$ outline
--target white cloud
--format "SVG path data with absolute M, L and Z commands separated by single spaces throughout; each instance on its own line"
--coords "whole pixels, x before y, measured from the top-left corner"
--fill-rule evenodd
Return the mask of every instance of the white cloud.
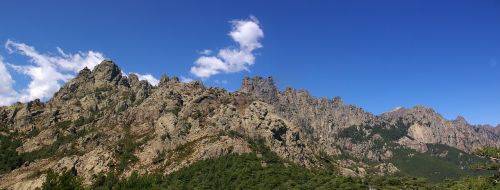
M 213 81 L 217 84 L 228 84 L 228 81 L 226 80 L 215 80 Z
M 208 49 L 207 49 L 200 51 L 199 54 L 204 55 L 208 55 L 212 54 L 212 50 Z
M 194 81 L 194 79 L 187 77 L 181 76 L 180 79 L 181 82 L 185 83 L 189 83 L 193 81 Z
M 159 84 L 159 80 L 152 75 L 150 74 L 144 74 L 144 75 L 137 73 L 133 73 L 133 72 L 129 74 L 134 74 L 138 76 L 139 80 L 146 80 L 151 84 L 155 86 L 157 86 Z
M 228 35 L 240 46 L 237 48 L 225 48 L 220 50 L 216 56 L 207 56 L 207 55 L 199 57 L 195 62 L 195 66 L 191 67 L 190 72 L 197 77 L 204 79 L 208 78 L 213 75 L 221 73 L 233 73 L 245 70 L 250 70 L 247 68 L 255 63 L 255 57 L 253 53 L 254 50 L 263 47 L 259 40 L 264 37 L 264 34 L 258 20 L 254 17 L 250 17 L 250 19 L 242 20 L 237 20 L 231 21 L 232 29 Z
M 259 24 L 259 22 L 255 17 L 251 16 L 250 19 L 246 20 L 235 20 L 230 22 L 234 25 L 232 30 L 229 34 L 240 46 L 240 48 L 245 49 L 249 49 L 251 50 L 262 47 L 262 46 L 259 41 L 264 35 L 264 34 Z
M 10 54 L 17 53 L 29 57 L 31 64 L 25 65 L 7 64 L 16 71 L 31 78 L 31 80 L 27 87 L 18 92 L 13 89 L 10 94 L 0 91 L 0 97 L 8 96 L 11 98 L 0 101 L 0 105 L 7 105 L 17 101 L 24 102 L 32 100 L 37 98 L 42 99 L 48 99 L 61 87 L 62 83 L 67 81 L 74 77 L 77 72 L 85 67 L 92 69 L 104 59 L 104 57 L 102 53 L 92 51 L 84 52 L 79 52 L 75 54 L 66 54 L 61 48 L 57 48 L 59 54 L 47 54 L 39 53 L 34 47 L 21 43 L 16 42 L 8 39 L 4 46 Z M 6 78 L 10 78 L 10 74 L 5 69 L 3 72 L 7 73 Z M 12 90 L 12 85 L 10 87 Z
M 57 47 L 57 54 L 51 53 L 40 53 L 33 47 L 23 43 L 16 42 L 8 39 L 5 44 L 8 53 L 12 54 L 16 53 L 25 56 L 29 58 L 29 64 L 22 65 L 5 63 L 0 56 L 0 106 L 4 105 L 8 105 L 18 101 L 25 102 L 35 99 L 40 99 L 45 100 L 51 97 L 59 90 L 63 83 L 71 79 L 82 69 L 86 67 L 92 70 L 97 65 L 105 59 L 102 53 L 94 51 L 80 52 L 72 54 L 65 53 L 61 48 Z M 26 88 L 16 91 L 13 87 L 14 81 L 11 76 L 5 65 L 9 66 L 21 74 L 28 76 L 31 80 Z M 159 80 L 150 74 L 141 74 L 135 73 L 140 80 L 146 80 L 153 85 L 158 85 Z
M 0 94 L 11 94 L 14 92 L 13 85 L 15 81 L 12 78 L 5 65 L 3 61 L 3 57 L 0 56 Z
M 42 66 L 50 66 L 55 68 L 61 71 L 71 71 L 75 73 L 86 67 L 92 69 L 104 59 L 104 55 L 102 53 L 93 51 L 83 52 L 79 52 L 75 54 L 66 54 L 61 48 L 57 47 L 59 55 L 42 54 L 36 51 L 34 47 L 21 43 L 15 42 L 11 40 L 6 40 L 5 47 L 9 53 L 14 53 L 16 52 L 31 58 L 31 62 L 37 65 Z
M 7 105 L 12 103 L 16 101 L 16 98 L 17 92 L 13 89 L 13 85 L 15 82 L 12 78 L 3 61 L 3 57 L 0 56 L 0 105 Z

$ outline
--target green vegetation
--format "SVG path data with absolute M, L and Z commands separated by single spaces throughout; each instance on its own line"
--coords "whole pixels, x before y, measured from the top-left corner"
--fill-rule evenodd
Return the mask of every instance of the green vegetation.
M 57 128 L 66 129 L 70 127 L 72 123 L 73 122 L 69 120 L 67 121 L 62 121 L 55 124 L 55 125 Z
M 138 159 L 134 154 L 135 149 L 139 146 L 135 141 L 129 134 L 128 131 L 125 136 L 126 137 L 121 138 L 117 144 L 116 154 L 117 153 L 119 160 L 119 162 L 117 168 L 116 168 L 118 172 L 122 172 L 130 165 L 128 164 L 134 163 L 138 161 Z
M 34 160 L 46 158 L 54 156 L 62 157 L 72 155 L 74 155 L 80 153 L 76 149 L 74 144 L 76 140 L 77 139 L 83 136 L 89 132 L 86 130 L 81 130 L 76 132 L 65 136 L 61 135 L 57 138 L 57 140 L 50 145 L 46 146 L 34 151 L 21 154 L 23 161 L 33 162 Z M 70 144 L 70 145 L 67 149 L 61 150 L 59 149 L 64 145 L 68 145 L 66 144 Z
M 467 174 L 467 173 L 455 165 L 432 156 L 428 154 L 424 154 L 402 147 L 393 151 L 395 155 L 391 161 L 394 165 L 400 169 L 403 175 L 412 176 L 417 176 L 424 177 L 436 182 L 444 180 L 448 178 L 458 178 Z
M 402 119 L 399 119 L 396 123 L 395 125 L 391 125 L 386 128 L 382 125 L 377 125 L 372 127 L 368 127 L 368 128 L 373 130 L 372 131 L 371 135 L 378 134 L 382 137 L 385 142 L 396 141 L 405 136 L 408 134 L 408 130 L 410 126 L 410 125 L 404 123 Z
M 78 119 L 74 121 L 75 126 L 78 127 L 82 126 L 86 124 L 92 123 L 95 119 L 95 117 L 96 116 L 92 115 L 88 117 L 86 117 L 80 116 Z
M 60 174 L 58 174 L 52 171 L 48 171 L 45 181 L 42 186 L 42 190 L 83 190 L 84 188 L 82 184 L 82 182 L 80 178 L 76 176 L 76 171 L 73 169 L 64 172 Z
M 365 132 L 364 130 L 363 132 L 362 126 L 351 126 L 339 132 L 338 136 L 341 138 L 350 138 L 351 142 L 354 143 L 360 143 L 368 140 L 367 135 Z
M 166 156 L 166 152 L 164 151 L 158 151 L 156 156 L 155 157 L 154 159 L 153 157 L 152 163 L 154 164 L 158 164 L 164 161 Z
M 221 131 L 218 135 L 218 137 L 223 136 L 229 136 L 231 138 L 245 138 L 243 137 L 245 136 L 240 133 L 236 131 L 232 130 L 227 130 L 229 131 Z
M 500 159 L 500 148 L 494 147 L 484 147 L 480 149 L 479 149 L 474 152 L 476 155 L 488 158 L 496 159 Z
M 500 148 L 494 147 L 484 147 L 482 148 L 477 150 L 473 153 L 485 159 L 489 159 L 493 161 L 491 162 L 477 162 L 473 164 L 471 164 L 471 168 L 478 170 L 495 171 L 500 172 L 500 163 L 498 163 L 498 162 L 500 158 Z M 499 174 L 500 174 L 500 173 L 496 173 Z
M 133 173 L 129 178 L 121 179 L 113 172 L 97 176 L 90 189 L 204 189 L 357 189 L 364 190 L 369 188 L 380 189 L 496 189 L 499 187 L 494 178 L 485 176 L 464 178 L 460 180 L 441 184 L 433 184 L 428 182 L 421 178 L 407 177 L 383 177 L 369 176 L 365 178 L 346 177 L 335 175 L 334 173 L 322 170 L 308 170 L 293 164 L 283 162 L 275 156 L 269 157 L 265 154 L 260 158 L 254 153 L 249 154 L 237 155 L 228 155 L 213 159 L 196 162 L 190 166 L 166 176 L 160 174 L 140 175 Z M 82 188 L 80 186 L 75 188 L 74 184 L 79 184 L 79 180 L 75 180 L 67 173 L 58 176 L 67 176 L 62 179 L 70 178 L 67 180 L 56 179 L 52 181 L 65 181 L 74 182 L 66 186 L 76 189 Z M 265 160 L 269 161 L 265 167 L 261 164 Z
M 40 130 L 36 128 L 32 129 L 27 135 L 27 139 L 28 138 L 36 137 L 40 132 Z
M 131 163 L 137 162 L 137 157 L 133 154 L 142 141 L 137 141 L 127 133 L 117 144 L 118 165 L 109 173 L 95 176 L 92 186 L 84 187 L 80 178 L 76 176 L 74 169 L 58 174 L 51 171 L 36 171 L 32 176 L 39 176 L 45 172 L 47 176 L 42 189 L 217 189 L 367 189 L 371 188 L 380 189 L 500 189 L 500 176 L 486 170 L 498 170 L 499 165 L 487 159 L 499 158 L 500 148 L 486 147 L 477 151 L 475 156 L 445 145 L 428 145 L 429 150 L 425 153 L 420 153 L 413 150 L 397 146 L 388 146 L 394 153 L 392 163 L 401 170 L 400 176 L 385 177 L 369 176 L 361 178 L 338 176 L 335 167 L 335 158 L 320 153 L 319 159 L 327 169 L 306 169 L 295 164 L 281 159 L 268 149 L 262 139 L 249 139 L 235 131 L 228 131 L 218 135 L 225 135 L 235 138 L 246 138 L 249 142 L 253 153 L 239 155 L 231 154 L 214 159 L 200 161 L 167 176 L 155 173 L 146 175 L 139 175 L 135 173 L 124 179 L 119 177 Z M 19 138 L 27 137 L 0 128 L 0 174 L 7 172 L 19 167 L 24 163 L 53 156 L 65 156 L 78 153 L 74 147 L 74 141 L 89 132 L 82 130 L 64 136 L 60 134 L 53 144 L 31 152 L 19 154 L 15 150 L 22 145 Z M 179 146 L 171 152 L 160 151 L 154 159 L 155 163 L 160 164 L 166 160 L 171 164 L 187 158 L 193 151 L 193 145 L 202 139 Z M 356 127 L 351 127 L 344 131 L 359 140 L 371 136 L 366 134 L 355 135 L 362 132 Z M 59 129 L 66 128 L 79 122 L 85 123 L 85 118 L 77 122 L 66 121 L 56 124 Z M 371 128 L 372 132 L 388 138 L 398 137 L 384 135 L 385 129 L 380 129 Z M 376 142 L 381 144 L 385 142 Z
M 369 189 L 499 189 L 499 176 L 489 176 L 467 177 L 459 180 L 440 183 L 430 183 L 422 178 L 408 177 L 386 177 L 368 176 L 364 178 L 347 177 L 339 176 L 331 170 L 321 170 L 317 169 L 309 170 L 281 159 L 275 155 L 259 140 L 249 140 L 254 153 L 238 155 L 234 154 L 222 156 L 218 158 L 200 161 L 167 176 L 157 174 L 139 175 L 135 172 L 127 178 L 121 179 L 114 171 L 96 176 L 94 182 L 87 188 L 99 190 L 118 189 L 242 189 L 358 189 L 362 190 Z M 81 182 L 71 171 L 58 175 L 50 172 L 44 185 L 44 189 L 72 189 L 83 189 Z M 186 147 L 179 147 L 179 151 L 186 149 Z
M 0 174 L 2 174 L 12 170 L 19 167 L 23 162 L 23 160 L 21 156 L 17 153 L 16 148 L 17 148 L 22 145 L 20 141 L 14 138 L 15 134 L 8 134 L 10 133 L 3 131 L 5 130 L 1 130 L 0 133 Z
M 462 167 L 466 169 L 471 169 L 469 166 L 474 163 L 479 163 L 477 162 L 485 163 L 489 163 L 489 159 L 482 158 L 476 155 L 467 153 L 458 149 L 446 145 L 438 144 L 427 144 L 428 150 L 429 148 L 428 154 L 429 154 L 435 157 L 439 157 L 441 159 L 451 163 L 457 166 Z
M 474 163 L 470 165 L 471 169 L 480 170 L 498 170 L 500 169 L 500 165 L 497 163 L 489 162 L 491 163 Z
M 177 146 L 174 150 L 177 154 L 176 159 L 177 157 L 177 161 L 178 161 L 182 160 L 192 154 L 194 151 L 193 144 L 196 142 L 191 142 Z
M 428 144 L 429 150 L 425 153 L 420 153 L 407 148 L 399 147 L 393 149 L 394 156 L 391 162 L 401 170 L 401 174 L 407 176 L 417 176 L 426 178 L 433 182 L 440 182 L 449 179 L 458 179 L 463 176 L 474 176 L 488 174 L 493 174 L 490 172 L 482 171 L 476 171 L 469 167 L 472 163 L 481 162 L 485 162 L 489 161 L 445 145 L 438 145 Z
M 71 155 L 79 154 L 79 151 L 76 149 L 75 140 L 83 136 L 89 132 L 86 130 L 80 130 L 70 134 L 66 135 L 60 134 L 57 138 L 57 140 L 50 145 L 41 147 L 42 148 L 32 151 L 19 154 L 16 149 L 22 145 L 20 138 L 24 136 L 29 138 L 38 135 L 39 130 L 35 129 L 26 135 L 20 135 L 16 133 L 10 133 L 3 127 L 0 131 L 0 174 L 10 171 L 19 167 L 26 162 L 31 162 L 38 159 L 42 159 L 55 156 L 61 157 Z M 70 121 L 64 121 L 56 124 L 55 126 L 60 129 L 66 129 L 74 122 Z M 60 148 L 65 145 L 68 145 L 65 150 Z
M 369 187 L 389 189 L 415 189 L 419 187 L 428 187 L 424 180 L 415 178 L 385 178 L 379 177 L 357 178 L 337 176 L 334 173 L 322 170 L 308 170 L 297 165 L 285 162 L 273 154 L 262 145 L 258 140 L 252 143 L 252 148 L 259 152 L 260 156 L 254 153 L 239 155 L 228 155 L 213 159 L 196 162 L 189 167 L 182 169 L 167 176 L 156 174 L 140 176 L 135 173 L 128 178 L 119 181 L 114 173 L 99 176 L 92 186 L 92 189 L 366 189 Z M 261 163 L 266 162 L 265 168 Z
M 355 126 L 351 126 L 339 132 L 338 137 L 343 138 L 348 138 L 354 143 L 359 143 L 370 140 L 373 136 L 377 134 L 381 136 L 382 138 L 381 142 L 385 143 L 387 142 L 396 141 L 403 137 L 407 135 L 409 126 L 410 125 L 406 124 L 400 119 L 393 125 L 383 124 L 369 125 Z
M 180 116 L 178 115 L 181 110 L 181 107 L 177 106 L 174 107 L 169 109 L 166 111 L 172 113 L 176 116 Z
M 458 190 L 469 189 L 476 190 L 474 189 L 481 190 L 496 190 L 500 189 L 500 185 L 499 183 L 500 179 L 500 175 L 495 175 L 493 176 L 485 176 L 469 177 L 463 178 L 457 181 L 454 181 L 445 185 L 446 188 L 449 189 Z

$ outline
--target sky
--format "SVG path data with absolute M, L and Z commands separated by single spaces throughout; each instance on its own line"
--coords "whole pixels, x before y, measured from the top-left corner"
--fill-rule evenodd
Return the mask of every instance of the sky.
M 188 0 L 170 1 L 103 1 L 5 0 L 0 3 L 0 104 L 5 105 L 18 101 L 28 101 L 35 98 L 48 100 L 61 85 L 72 78 L 84 67 L 92 68 L 103 59 L 111 59 L 120 66 L 125 74 L 135 73 L 154 84 L 164 74 L 181 77 L 182 81 L 201 80 L 206 85 L 226 88 L 231 91 L 237 90 L 244 76 L 272 76 L 280 89 L 291 87 L 298 89 L 307 89 L 313 96 L 331 98 L 339 96 L 348 104 L 353 104 L 375 114 L 386 112 L 398 106 L 411 107 L 418 105 L 431 107 L 448 119 L 453 119 L 460 115 L 473 124 L 500 124 L 500 1 L 484 0 L 440 0 L 402 1 L 398 0 L 364 1 L 278 1 L 192 1 Z

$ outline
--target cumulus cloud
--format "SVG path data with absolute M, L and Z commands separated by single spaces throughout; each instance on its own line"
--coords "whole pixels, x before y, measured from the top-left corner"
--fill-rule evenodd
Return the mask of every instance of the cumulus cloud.
M 31 79 L 28 86 L 19 91 L 15 91 L 12 87 L 13 81 L 10 74 L 6 69 L 3 60 L 0 66 L 1 82 L 2 88 L 0 92 L 0 97 L 2 97 L 2 101 L 0 101 L 0 105 L 7 105 L 17 101 L 24 102 L 39 98 L 40 99 L 45 99 L 49 98 L 61 87 L 62 83 L 67 81 L 74 77 L 77 72 L 85 67 L 87 67 L 91 69 L 104 60 L 104 55 L 101 53 L 92 51 L 84 52 L 80 52 L 73 54 L 66 54 L 61 48 L 57 48 L 59 54 L 44 54 L 39 52 L 33 47 L 23 43 L 19 43 L 11 40 L 6 40 L 5 47 L 8 53 L 12 54 L 16 53 L 28 57 L 30 64 L 25 65 L 11 64 L 7 64 L 16 71 L 27 76 Z M 5 84 L 11 84 L 6 86 Z
M 139 80 L 145 80 L 149 82 L 151 84 L 155 86 L 157 86 L 159 84 L 159 80 L 152 75 L 150 74 L 144 74 L 144 75 L 137 73 L 133 73 L 133 72 L 129 74 L 134 74 L 138 76 Z
M 233 73 L 245 70 L 250 70 L 247 68 L 255 63 L 255 57 L 253 53 L 254 50 L 263 47 L 259 40 L 265 36 L 258 20 L 254 17 L 250 17 L 249 19 L 243 20 L 231 20 L 232 28 L 228 35 L 238 44 L 238 48 L 224 48 L 219 50 L 217 56 L 211 56 L 205 55 L 198 58 L 195 62 L 195 66 L 191 66 L 190 72 L 197 77 L 204 79 L 220 73 Z

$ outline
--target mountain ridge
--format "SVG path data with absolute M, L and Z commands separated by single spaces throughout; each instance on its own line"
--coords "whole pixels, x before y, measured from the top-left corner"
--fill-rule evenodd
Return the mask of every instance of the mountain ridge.
M 200 160 L 215 158 L 229 154 L 243 154 L 253 152 L 251 142 L 259 139 L 266 147 L 280 158 L 307 168 L 332 168 L 341 175 L 353 176 L 380 175 L 394 175 L 404 172 L 395 160 L 401 150 L 412 150 L 403 156 L 414 154 L 428 154 L 434 150 L 433 145 L 444 145 L 465 154 L 485 146 L 500 146 L 498 131 L 487 126 L 471 125 L 462 117 L 449 121 L 431 108 L 418 106 L 408 109 L 404 108 L 378 115 L 371 114 L 358 107 L 345 104 L 339 96 L 332 99 L 314 97 L 305 90 L 287 89 L 279 91 L 272 77 L 264 78 L 260 77 L 244 78 L 240 89 L 232 93 L 220 88 L 205 87 L 200 81 L 181 83 L 177 77 L 163 75 L 158 86 L 154 86 L 132 74 L 124 76 L 117 64 L 107 60 L 98 65 L 92 70 L 84 68 L 75 78 L 68 82 L 46 103 L 36 100 L 26 103 L 20 103 L 0 108 L 0 127 L 6 130 L 6 135 L 20 141 L 21 145 L 15 148 L 21 162 L 0 176 L 3 182 L 0 187 L 27 189 L 41 185 L 44 174 L 30 176 L 37 171 L 75 169 L 88 185 L 97 174 L 114 171 L 128 177 L 134 170 L 143 174 L 154 172 L 169 174 Z

